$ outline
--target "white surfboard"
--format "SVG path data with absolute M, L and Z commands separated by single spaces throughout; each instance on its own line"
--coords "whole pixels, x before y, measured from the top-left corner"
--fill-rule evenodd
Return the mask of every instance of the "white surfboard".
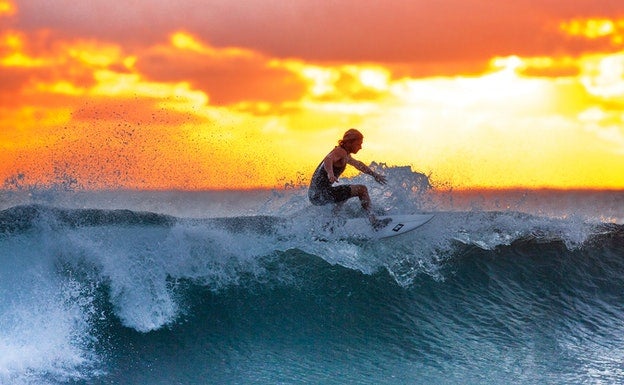
M 413 215 L 397 215 L 377 217 L 381 220 L 388 218 L 392 219 L 386 226 L 375 231 L 367 218 L 358 218 L 348 219 L 341 229 L 335 229 L 335 233 L 339 231 L 350 237 L 360 238 L 379 239 L 401 235 L 411 231 L 429 222 L 435 216 L 430 214 L 417 214 Z

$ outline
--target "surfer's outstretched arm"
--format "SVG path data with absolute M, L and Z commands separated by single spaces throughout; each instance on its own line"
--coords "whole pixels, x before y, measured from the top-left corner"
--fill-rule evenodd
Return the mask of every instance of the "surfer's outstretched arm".
M 346 162 L 354 167 L 358 170 L 366 174 L 373 176 L 376 181 L 381 184 L 384 185 L 388 182 L 385 176 L 381 174 L 375 172 L 369 167 L 362 162 L 357 160 L 350 156 L 349 155 Z
M 378 221 L 371 208 L 371 201 L 366 185 L 345 185 L 335 187 L 331 185 L 336 181 L 348 163 L 363 173 L 373 176 L 378 183 L 382 184 L 386 184 L 386 178 L 382 175 L 373 171 L 372 169 L 363 163 L 351 157 L 351 154 L 355 154 L 362 148 L 363 136 L 357 129 L 350 129 L 345 132 L 342 140 L 339 141 L 338 145 L 323 159 L 322 163 L 314 174 L 311 182 L 310 195 L 310 199 L 313 204 L 324 204 L 333 202 L 339 204 L 352 197 L 358 197 L 374 228 L 380 228 L 387 224 L 384 220 Z

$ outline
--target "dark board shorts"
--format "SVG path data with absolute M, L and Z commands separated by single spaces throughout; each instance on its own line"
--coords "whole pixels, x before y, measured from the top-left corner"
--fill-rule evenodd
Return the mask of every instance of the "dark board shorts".
M 308 193 L 310 202 L 314 205 L 320 206 L 332 203 L 337 203 L 345 201 L 352 197 L 351 192 L 351 185 L 340 185 L 338 186 L 332 186 L 322 189 L 315 190 L 311 188 Z

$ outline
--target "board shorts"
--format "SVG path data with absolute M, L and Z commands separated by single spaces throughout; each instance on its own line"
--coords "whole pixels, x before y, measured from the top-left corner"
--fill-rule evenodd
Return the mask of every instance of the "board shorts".
M 323 188 L 310 188 L 308 192 L 308 196 L 311 203 L 314 205 L 320 206 L 332 203 L 339 203 L 347 200 L 352 197 L 351 190 L 351 185 L 340 185 L 338 186 L 323 186 Z
M 348 184 L 335 186 L 329 181 L 327 173 L 324 169 L 323 161 L 321 162 L 316 169 L 311 179 L 308 194 L 309 199 L 312 204 L 319 206 L 334 203 L 339 203 L 347 200 L 352 197 L 351 190 L 351 185 Z M 333 172 L 336 177 L 339 177 L 346 167 L 334 167 Z

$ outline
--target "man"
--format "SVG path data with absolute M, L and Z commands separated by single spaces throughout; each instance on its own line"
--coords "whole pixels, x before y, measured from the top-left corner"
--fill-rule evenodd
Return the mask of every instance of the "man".
M 363 208 L 366 212 L 373 228 L 378 229 L 386 225 L 390 221 L 379 221 L 371 211 L 371 201 L 366 185 L 344 185 L 332 186 L 333 183 L 337 182 L 339 177 L 345 169 L 347 164 L 366 174 L 373 176 L 378 183 L 386 185 L 386 179 L 383 175 L 376 173 L 363 163 L 353 158 L 350 154 L 355 154 L 362 148 L 363 136 L 357 129 L 348 129 L 334 149 L 324 158 L 315 171 L 312 177 L 308 193 L 310 202 L 315 205 L 336 204 L 335 212 L 339 209 L 345 201 L 353 197 L 358 197 Z

